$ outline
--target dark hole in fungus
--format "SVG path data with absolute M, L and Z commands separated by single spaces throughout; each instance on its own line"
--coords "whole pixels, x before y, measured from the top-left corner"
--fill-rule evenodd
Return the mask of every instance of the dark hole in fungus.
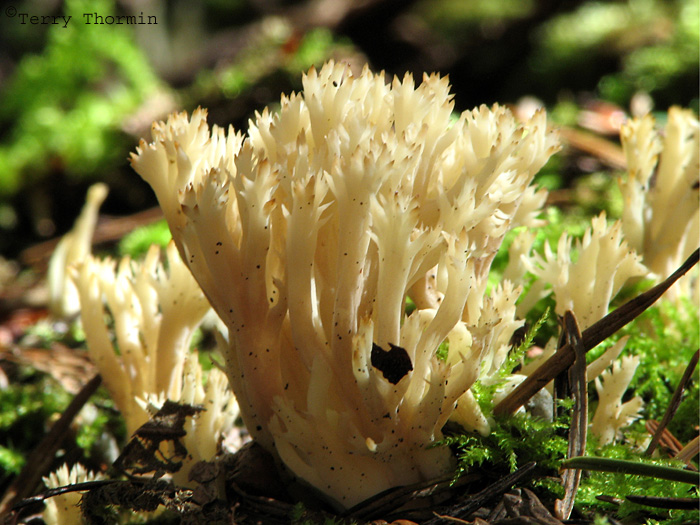
M 381 371 L 385 379 L 386 379 L 395 386 L 408 372 L 414 370 L 409 356 L 406 350 L 399 346 L 389 343 L 390 351 L 385 351 L 377 344 L 373 343 L 371 354 L 371 365 Z

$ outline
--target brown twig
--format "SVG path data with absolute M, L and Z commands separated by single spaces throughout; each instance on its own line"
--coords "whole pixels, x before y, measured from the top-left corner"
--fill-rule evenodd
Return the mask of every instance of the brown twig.
M 593 155 L 602 162 L 615 169 L 624 170 L 627 166 L 627 162 L 624 153 L 619 145 L 593 134 L 572 128 L 563 126 L 559 128 L 559 134 L 563 141 L 572 147 L 580 151 Z
M 569 382 L 575 402 L 569 431 L 568 458 L 584 455 L 587 437 L 588 415 L 588 402 L 586 368 L 586 350 L 582 342 L 582 336 L 576 318 L 572 311 L 567 311 L 564 315 L 564 326 L 568 344 L 573 347 L 575 355 L 575 361 L 569 372 Z M 571 469 L 564 472 L 562 476 L 562 484 L 565 489 L 564 499 L 555 501 L 555 516 L 561 520 L 567 520 L 572 512 L 581 477 L 581 469 Z
M 467 518 L 470 514 L 478 509 L 489 501 L 501 495 L 516 483 L 528 477 L 536 466 L 536 462 L 532 462 L 525 465 L 516 471 L 505 476 L 496 481 L 480 492 L 472 496 L 465 502 L 440 511 L 435 513 L 435 518 L 425 522 L 425 525 L 437 525 L 449 516 L 455 518 Z
M 674 457 L 682 448 L 683 446 L 679 440 L 666 428 L 661 432 L 658 444 L 666 449 L 670 457 Z M 659 427 L 659 421 L 652 419 L 650 419 L 645 422 L 645 428 L 649 434 L 654 435 Z
M 387 516 L 409 502 L 413 502 L 419 499 L 424 499 L 436 494 L 459 487 L 465 484 L 478 480 L 481 476 L 475 473 L 468 473 L 462 476 L 455 482 L 453 472 L 435 479 L 410 485 L 393 488 L 365 500 L 342 514 L 345 516 L 365 520 Z
M 697 510 L 700 504 L 700 499 L 696 498 L 677 498 L 657 497 L 637 495 L 629 495 L 625 498 L 634 503 L 655 508 L 689 510 Z
M 4 516 L 12 507 L 17 502 L 27 497 L 34 491 L 42 476 L 46 474 L 54 458 L 56 452 L 63 442 L 72 421 L 88 400 L 95 392 L 101 383 L 101 377 L 97 375 L 91 379 L 73 399 L 61 416 L 53 425 L 49 432 L 30 454 L 24 467 L 5 493 L 0 504 L 0 516 Z
M 700 349 L 695 352 L 687 366 L 683 375 L 674 393 L 663 417 L 661 421 L 658 425 L 653 435 L 650 443 L 646 451 L 646 455 L 651 455 L 655 450 L 664 431 L 674 416 L 677 410 L 680 405 L 683 393 L 691 379 L 698 362 L 700 355 Z
M 697 249 L 674 273 L 661 283 L 621 306 L 582 332 L 582 341 L 587 352 L 593 348 L 637 317 L 658 300 L 671 285 L 691 269 L 700 260 L 700 249 Z M 493 415 L 504 416 L 512 414 L 555 377 L 572 365 L 575 359 L 574 351 L 571 345 L 567 343 L 534 372 L 495 407 Z

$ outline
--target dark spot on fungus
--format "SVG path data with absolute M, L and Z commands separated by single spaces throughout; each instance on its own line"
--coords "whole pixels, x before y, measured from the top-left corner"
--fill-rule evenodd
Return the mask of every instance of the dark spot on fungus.
M 389 343 L 390 351 L 385 351 L 377 344 L 373 343 L 371 354 L 371 365 L 381 371 L 385 379 L 386 379 L 395 386 L 408 372 L 414 370 L 409 356 L 406 350 L 399 346 Z

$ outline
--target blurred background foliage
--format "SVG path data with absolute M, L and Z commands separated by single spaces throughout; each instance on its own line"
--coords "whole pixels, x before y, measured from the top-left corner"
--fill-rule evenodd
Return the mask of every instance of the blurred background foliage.
M 576 125 L 582 109 L 592 101 L 605 101 L 626 112 L 641 93 L 660 113 L 673 103 L 698 109 L 699 15 L 698 0 L 561 1 L 553 0 L 204 0 L 196 3 L 184 0 L 30 0 L 11 3 L 16 12 L 36 16 L 58 16 L 56 24 L 32 24 L 4 8 L 0 18 L 0 254 L 13 259 L 37 241 L 65 233 L 76 217 L 88 186 L 101 179 L 112 189 L 103 211 L 115 215 L 127 215 L 154 205 L 153 196 L 125 160 L 155 119 L 163 119 L 170 111 L 206 106 L 214 123 L 244 127 L 254 111 L 279 100 L 279 93 L 300 88 L 300 72 L 331 58 L 346 60 L 360 67 L 366 62 L 393 75 L 411 71 L 419 79 L 423 71 L 449 73 L 459 111 L 484 103 L 516 103 L 528 95 L 545 104 L 559 124 Z M 156 16 L 157 24 L 87 24 L 84 14 L 113 15 Z M 558 161 L 555 174 L 545 172 L 542 179 L 552 190 L 570 185 L 566 162 Z M 72 16 L 67 24 L 59 17 Z

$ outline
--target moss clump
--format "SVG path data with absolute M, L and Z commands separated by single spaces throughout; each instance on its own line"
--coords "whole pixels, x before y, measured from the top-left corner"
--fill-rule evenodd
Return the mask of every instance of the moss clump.
M 567 441 L 563 434 L 568 425 L 566 418 L 554 423 L 537 418 L 519 414 L 512 417 L 497 420 L 488 436 L 472 433 L 467 434 L 453 433 L 434 446 L 449 446 L 454 449 L 458 462 L 456 478 L 476 467 L 487 467 L 489 471 L 505 473 L 514 471 L 528 462 L 537 461 L 540 473 L 553 474 L 559 467 L 559 462 L 566 455 Z
M 136 229 L 123 237 L 119 242 L 118 251 L 121 256 L 129 256 L 133 258 L 139 258 L 145 255 L 151 246 L 155 244 L 165 248 L 172 237 L 172 236 L 165 220 L 162 220 Z
M 103 0 L 71 0 L 66 2 L 65 13 L 73 19 L 65 28 L 59 24 L 50 26 L 46 48 L 41 55 L 29 55 L 23 58 L 3 93 L 0 106 L 0 122 L 9 123 L 5 143 L 0 149 L 0 197 L 12 195 L 22 187 L 35 182 L 46 173 L 50 166 L 59 164 L 69 176 L 91 175 L 121 161 L 124 149 L 114 147 L 124 139 L 121 127 L 123 118 L 137 108 L 139 104 L 162 87 L 145 57 L 133 41 L 130 31 L 123 25 L 102 25 L 97 31 L 94 25 L 84 24 L 82 13 L 99 12 L 103 17 L 113 13 L 113 3 Z
M 17 473 L 23 467 L 28 453 L 36 446 L 46 430 L 46 421 L 50 421 L 52 417 L 63 412 L 70 401 L 70 395 L 49 378 L 23 369 L 19 371 L 20 378 L 7 387 L 0 390 L 0 440 L 4 445 L 0 450 L 0 480 Z

